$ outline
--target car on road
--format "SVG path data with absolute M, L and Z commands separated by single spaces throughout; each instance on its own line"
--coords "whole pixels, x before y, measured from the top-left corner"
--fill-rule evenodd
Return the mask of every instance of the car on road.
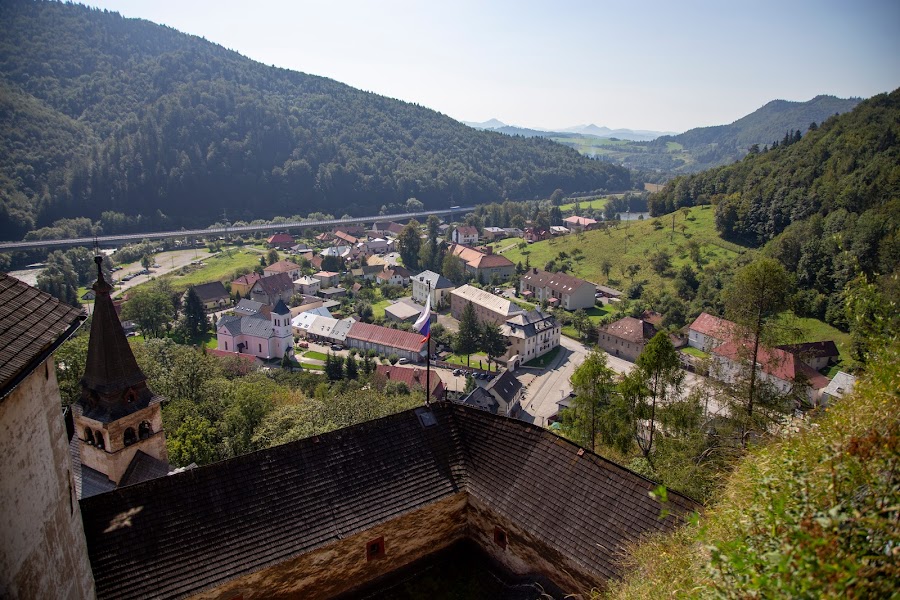
M 452 373 L 454 376 L 458 376 L 461 374 L 461 370 L 457 368 L 452 371 Z
M 398 365 L 404 365 L 409 363 L 409 361 L 407 358 L 403 357 L 401 357 L 397 362 Z
M 344 346 L 338 344 L 334 344 L 329 348 L 333 351 L 340 351 L 344 350 Z

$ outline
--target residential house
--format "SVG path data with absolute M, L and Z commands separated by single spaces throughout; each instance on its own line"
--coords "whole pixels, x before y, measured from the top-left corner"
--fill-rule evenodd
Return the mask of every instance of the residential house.
M 281 359 L 285 354 L 293 354 L 293 338 L 290 320 L 290 311 L 284 302 L 279 300 L 269 314 L 262 312 L 249 316 L 233 315 L 223 315 L 216 324 L 218 350 L 252 355 L 262 359 Z
M 623 358 L 634 362 L 643 350 L 645 345 L 656 333 L 656 329 L 651 323 L 631 317 L 625 317 L 617 321 L 600 327 L 598 338 L 598 345 L 605 351 L 612 355 Z
M 465 285 L 451 291 L 451 315 L 458 320 L 461 319 L 466 304 L 472 304 L 479 322 L 488 322 L 500 326 L 507 322 L 511 317 L 526 312 L 511 301 L 507 299 L 469 285 Z
M 550 232 L 552 236 L 557 236 L 566 235 L 570 233 L 569 229 L 563 226 L 550 226 Z
M 322 308 L 325 308 L 325 301 L 319 297 L 303 295 L 301 300 L 301 304 L 291 308 L 291 314 L 292 318 L 302 313 L 316 311 Z M 331 317 L 331 315 L 327 308 L 325 311 L 318 314 Z
M 281 273 L 287 273 L 293 282 L 301 276 L 302 271 L 300 266 L 293 262 L 285 260 L 281 260 L 264 268 L 264 276 L 269 276 Z
M 336 245 L 322 250 L 319 254 L 323 257 L 333 256 L 345 260 L 350 257 L 354 247 L 347 245 Z
M 251 287 L 250 294 L 252 300 L 271 306 L 275 306 L 279 300 L 287 304 L 295 293 L 293 282 L 287 273 L 279 273 L 277 274 L 261 278 Z
M 378 273 L 384 270 L 386 264 L 380 263 L 382 264 L 365 265 L 351 270 L 351 275 L 355 278 L 370 281 L 374 281 Z
M 335 245 L 344 245 L 351 246 L 355 245 L 360 241 L 357 237 L 343 231 L 339 230 L 336 230 L 333 235 L 335 239 Z
M 426 384 L 426 371 L 418 367 L 411 368 L 387 365 L 376 365 L 375 371 L 372 378 L 372 383 L 381 390 L 389 382 L 404 383 L 410 391 L 424 391 Z M 435 372 L 431 374 L 429 383 L 431 392 L 429 398 L 433 402 L 439 402 L 443 400 L 446 394 L 446 389 L 439 375 Z
M 821 405 L 826 406 L 832 403 L 836 400 L 842 399 L 844 395 L 851 393 L 856 384 L 857 378 L 854 376 L 840 370 L 822 392 Z
M 519 238 L 523 237 L 524 233 L 522 229 L 516 228 L 503 228 L 503 231 L 506 233 L 507 237 L 515 237 Z
M 321 271 L 314 274 L 312 277 L 320 281 L 320 287 L 324 288 L 336 286 L 339 282 L 340 278 L 340 274 L 336 272 L 325 271 Z
M 578 232 L 595 229 L 599 223 L 596 220 L 584 217 L 576 216 L 571 216 L 562 220 L 564 224 L 569 230 Z
M 425 340 L 421 334 L 404 331 L 356 321 L 350 329 L 346 337 L 347 345 L 352 348 L 356 348 L 361 351 L 373 350 L 379 354 L 388 356 L 394 354 L 411 362 L 419 363 L 426 357 Z
M 689 327 L 688 346 L 707 352 L 733 338 L 737 332 L 737 325 L 730 321 L 703 312 L 693 321 Z
M 497 227 L 484 227 L 482 231 L 483 235 L 486 240 L 491 241 L 502 239 L 508 236 L 507 235 L 504 229 Z
M 303 276 L 294 281 L 295 292 L 296 291 L 304 295 L 313 296 L 317 294 L 321 287 L 321 282 L 318 278 L 311 276 Z
M 792 353 L 776 348 L 768 348 L 760 346 L 754 361 L 761 380 L 768 382 L 781 394 L 785 395 L 800 391 L 811 406 L 816 406 L 822 396 L 822 391 L 831 383 L 829 379 L 814 370 Z M 712 360 L 710 375 L 715 378 L 728 383 L 735 383 L 745 369 L 745 365 L 752 354 L 752 344 L 748 341 L 739 341 L 731 339 L 713 348 L 711 352 Z
M 412 299 L 423 306 L 426 303 L 430 289 L 432 308 L 438 309 L 450 305 L 450 293 L 456 286 L 450 281 L 441 275 L 429 270 L 425 270 L 412 278 Z
M 243 297 L 247 295 L 252 287 L 262 276 L 255 272 L 251 272 L 234 279 L 231 283 L 231 289 L 233 294 L 238 294 Z
M 307 252 L 311 252 L 313 250 L 308 244 L 300 242 L 294 245 L 289 248 L 290 252 L 294 254 L 302 254 Z
M 461 259 L 464 263 L 466 272 L 470 273 L 475 281 L 483 283 L 488 283 L 494 278 L 501 281 L 507 280 L 515 275 L 515 265 L 508 259 L 500 255 L 493 254 L 492 250 L 481 252 L 470 247 L 458 244 L 452 244 L 448 251 Z
M 375 282 L 381 284 L 390 284 L 404 286 L 409 284 L 411 276 L 410 272 L 402 266 L 397 265 L 388 267 L 376 274 Z
M 327 300 L 334 300 L 343 297 L 347 295 L 347 291 L 342 287 L 336 286 L 338 287 L 330 287 L 324 288 L 319 290 L 319 295 L 323 298 Z
M 277 248 L 288 249 L 296 243 L 292 235 L 284 233 L 277 233 L 267 238 L 267 245 L 271 248 Z
M 375 222 L 371 231 L 378 236 L 382 236 L 386 234 L 390 234 L 397 237 L 402 231 L 404 226 L 400 224 L 390 221 L 392 222 Z
M 384 308 L 385 319 L 396 322 L 405 322 L 414 323 L 421 315 L 423 308 L 417 308 L 411 304 L 403 302 L 396 302 Z
M 393 242 L 380 237 L 376 237 L 367 241 L 362 241 L 357 244 L 357 249 L 359 249 L 367 255 L 374 254 L 384 254 L 393 251 L 394 246 Z
M 542 241 L 550 238 L 551 234 L 549 230 L 530 227 L 527 227 L 523 236 L 526 242 L 531 243 Z
M 507 340 L 508 344 L 507 351 L 503 357 L 509 359 L 518 356 L 520 364 L 527 362 L 544 355 L 560 345 L 561 326 L 553 315 L 536 309 L 528 312 L 518 314 L 508 319 L 500 328 L 501 332 Z
M 524 395 L 524 390 L 522 384 L 514 374 L 510 371 L 506 369 L 500 376 L 496 377 L 484 388 L 496 401 L 498 405 L 498 414 L 511 417 L 518 417 L 521 407 L 521 401 Z
M 333 228 L 332 231 L 336 233 L 340 231 L 350 235 L 358 238 L 362 237 L 366 235 L 366 231 L 364 226 L 357 224 L 351 224 L 342 224 Z
M 593 307 L 595 303 L 596 285 L 579 278 L 563 273 L 552 273 L 533 268 L 520 277 L 520 292 L 530 291 L 534 294 L 533 298 L 540 302 L 549 301 L 553 298 L 558 299 L 558 305 L 567 310 L 587 309 Z
M 472 226 L 460 225 L 454 229 L 451 235 L 451 240 L 456 243 L 472 246 L 478 243 L 479 239 L 479 232 L 477 227 Z
M 839 359 L 840 354 L 834 341 L 829 340 L 825 341 L 811 342 L 776 346 L 777 348 L 791 353 L 797 356 L 805 363 L 816 371 L 820 371 Z
M 231 305 L 231 298 L 221 281 L 215 281 L 194 286 L 193 289 L 199 298 L 203 305 L 205 310 L 220 310 Z

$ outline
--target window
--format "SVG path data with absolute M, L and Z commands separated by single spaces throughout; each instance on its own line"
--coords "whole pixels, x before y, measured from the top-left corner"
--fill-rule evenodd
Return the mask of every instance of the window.
M 125 446 L 129 446 L 137 442 L 137 438 L 135 432 L 133 428 L 129 428 L 125 430 L 123 438 L 124 444 Z
M 259 346 L 259 352 L 261 353 L 262 351 L 261 344 L 257 345 Z
M 151 424 L 147 421 L 143 421 L 139 426 L 138 431 L 138 436 L 140 440 L 147 439 L 152 433 L 152 428 Z
M 94 445 L 95 441 L 93 433 L 91 429 L 90 428 L 86 428 L 85 430 L 85 434 L 84 441 L 90 445 Z
M 227 352 L 228 348 L 228 343 L 226 340 L 224 343 L 224 348 Z
M 98 430 L 95 435 L 95 444 L 97 448 L 104 449 L 105 447 L 105 440 L 103 434 Z
M 505 550 L 507 546 L 508 542 L 506 531 L 499 527 L 494 527 L 494 542 L 503 549 Z
M 383 536 L 370 541 L 366 545 L 366 556 L 368 562 L 385 556 L 385 545 Z

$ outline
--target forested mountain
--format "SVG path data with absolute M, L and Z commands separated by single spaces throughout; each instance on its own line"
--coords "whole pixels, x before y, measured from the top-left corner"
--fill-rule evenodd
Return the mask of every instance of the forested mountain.
M 585 158 L 574 151 L 542 138 L 517 138 L 474 130 L 430 109 L 360 91 L 326 78 L 264 66 L 204 40 L 161 26 L 74 4 L 13 0 L 0 3 L 0 128 L 3 134 L 0 168 L 0 239 L 18 238 L 27 231 L 65 217 L 99 217 L 103 211 L 136 214 L 173 225 L 206 225 L 226 211 L 232 220 L 323 211 L 336 214 L 374 212 L 383 205 L 417 197 L 426 207 L 547 196 L 554 191 L 621 190 L 631 186 L 627 170 Z
M 897 276 L 900 265 L 900 89 L 862 102 L 851 112 L 825 120 L 821 125 L 765 151 L 754 152 L 737 163 L 674 179 L 660 193 L 651 195 L 648 206 L 655 216 L 686 206 L 711 203 L 716 206 L 716 227 L 723 236 L 751 246 L 767 245 L 766 250 L 785 264 L 789 271 L 796 274 L 800 288 L 806 291 L 798 310 L 839 325 L 843 319 L 846 285 L 860 274 L 870 282 L 877 282 L 889 297 L 900 299 Z
M 806 102 L 796 102 L 781 100 L 773 100 L 754 112 L 728 125 L 696 128 L 678 135 L 659 137 L 647 147 L 652 151 L 665 152 L 668 143 L 675 142 L 694 158 L 689 167 L 694 171 L 732 162 L 743 157 L 754 144 L 763 147 L 782 140 L 786 133 L 806 130 L 812 122 L 819 123 L 831 116 L 852 110 L 862 99 L 857 98 L 843 99 L 826 95 L 820 95 Z

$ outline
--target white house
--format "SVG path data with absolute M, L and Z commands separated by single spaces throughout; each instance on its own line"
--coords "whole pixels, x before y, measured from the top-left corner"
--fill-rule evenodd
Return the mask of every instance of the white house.
M 821 403 L 826 406 L 834 401 L 843 398 L 843 396 L 852 392 L 856 384 L 856 377 L 840 370 L 823 390 Z
M 270 265 L 264 268 L 264 276 L 269 276 L 281 273 L 287 273 L 293 282 L 301 276 L 301 268 L 298 264 L 285 260 L 281 260 Z
M 290 309 L 280 300 L 269 314 L 262 312 L 250 316 L 223 315 L 216 324 L 218 350 L 252 355 L 262 359 L 281 359 L 286 353 L 293 354 L 293 337 L 290 319 Z
M 689 337 L 688 342 L 689 346 L 708 352 L 732 338 L 737 330 L 736 324 L 730 321 L 702 312 L 689 327 Z
M 526 313 L 516 315 L 507 320 L 500 329 L 502 333 L 510 344 L 503 358 L 519 357 L 522 363 L 527 362 L 548 353 L 560 344 L 561 327 L 554 316 L 539 310 L 533 310 Z
M 424 306 L 427 300 L 430 288 L 431 296 L 431 306 L 435 308 L 443 307 L 450 304 L 450 293 L 455 289 L 455 285 L 450 281 L 441 275 L 432 271 L 428 270 L 420 273 L 412 278 L 412 297 L 414 301 Z
M 313 278 L 319 280 L 321 288 L 336 286 L 339 282 L 340 274 L 336 272 L 321 271 L 314 274 Z
M 294 281 L 295 291 L 309 296 L 313 296 L 317 294 L 321 287 L 321 281 L 315 277 L 309 276 L 303 276 Z
M 462 225 L 455 228 L 451 236 L 452 241 L 457 243 L 471 246 L 477 244 L 479 240 L 479 233 L 477 228 L 473 226 L 468 226 Z
M 555 298 L 559 306 L 567 310 L 587 309 L 593 307 L 595 303 L 596 285 L 579 278 L 563 273 L 552 273 L 533 268 L 520 277 L 520 292 L 531 291 L 538 302 L 549 301 Z

